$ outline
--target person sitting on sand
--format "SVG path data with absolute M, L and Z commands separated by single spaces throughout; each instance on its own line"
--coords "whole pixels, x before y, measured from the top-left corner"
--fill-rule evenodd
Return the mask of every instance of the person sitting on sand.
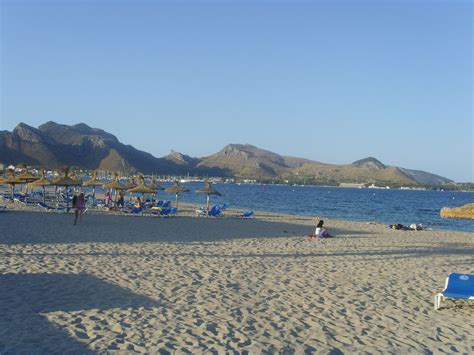
M 138 196 L 135 201 L 134 207 L 131 212 L 132 213 L 140 213 L 142 210 L 143 209 L 141 200 Z
M 320 238 L 329 238 L 333 237 L 333 236 L 329 234 L 328 230 L 324 227 L 323 228 L 324 222 L 323 220 L 319 220 L 315 230 L 315 236 L 319 237 Z
M 312 235 L 308 235 L 309 238 L 332 238 L 333 236 L 329 234 L 328 230 L 322 226 L 324 225 L 324 220 L 319 220 L 315 230 L 315 233 Z

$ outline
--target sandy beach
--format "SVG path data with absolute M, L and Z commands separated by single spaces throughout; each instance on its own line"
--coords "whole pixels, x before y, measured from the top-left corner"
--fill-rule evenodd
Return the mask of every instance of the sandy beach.
M 272 353 L 474 353 L 474 301 L 447 301 L 439 311 L 433 311 L 433 295 L 443 289 L 446 276 L 451 272 L 474 273 L 474 237 L 472 233 L 441 231 L 404 231 L 392 230 L 383 225 L 325 219 L 327 225 L 337 238 L 309 240 L 303 236 L 313 231 L 314 218 L 257 213 L 256 218 L 247 220 L 232 217 L 229 211 L 221 218 L 195 218 L 191 212 L 181 216 L 165 218 L 86 214 L 81 224 L 72 226 L 73 215 L 9 210 L 0 214 L 0 353 L 100 352 L 115 351 L 179 353 L 225 352 Z

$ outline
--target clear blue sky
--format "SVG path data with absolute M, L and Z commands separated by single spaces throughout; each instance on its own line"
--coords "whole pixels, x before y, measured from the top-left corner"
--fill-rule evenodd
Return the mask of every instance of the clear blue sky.
M 201 157 L 215 153 L 229 143 L 248 143 L 282 154 L 331 163 L 347 163 L 373 155 L 386 164 L 429 171 L 460 181 L 474 181 L 472 91 L 472 6 L 469 0 L 381 1 L 245 1 L 45 0 L 1 0 L 1 110 L 0 129 L 12 130 L 20 121 L 35 126 L 50 120 L 67 124 L 83 122 L 115 134 L 121 141 L 158 156 L 164 156 L 172 149 L 193 156 Z

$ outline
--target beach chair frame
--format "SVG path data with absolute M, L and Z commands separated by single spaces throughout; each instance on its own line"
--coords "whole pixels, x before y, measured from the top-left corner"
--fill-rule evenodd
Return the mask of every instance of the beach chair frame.
M 446 279 L 445 286 L 444 290 L 442 292 L 435 294 L 434 299 L 434 309 L 437 310 L 441 307 L 442 300 L 451 299 L 457 299 L 474 300 L 474 275 L 468 274 L 450 273 Z

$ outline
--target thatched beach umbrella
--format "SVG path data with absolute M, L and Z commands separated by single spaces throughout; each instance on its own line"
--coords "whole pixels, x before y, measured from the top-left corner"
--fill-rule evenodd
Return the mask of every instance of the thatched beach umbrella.
M 213 188 L 211 183 L 206 181 L 205 183 L 205 187 L 200 189 L 195 190 L 196 193 L 206 193 L 207 195 L 206 212 L 207 210 L 206 218 L 208 215 L 209 211 L 210 195 L 216 195 L 221 196 L 221 193 L 216 190 Z
M 66 213 L 68 213 L 69 207 L 69 194 L 68 187 L 73 186 L 81 186 L 82 182 L 71 178 L 70 176 L 69 178 L 69 167 L 64 167 L 63 170 L 63 175 L 65 176 L 60 176 L 52 181 L 52 185 L 54 185 L 60 187 L 62 186 L 66 188 Z
M 15 185 L 24 183 L 23 182 L 23 181 L 17 179 L 17 178 L 14 173 L 14 169 L 9 169 L 9 171 L 10 177 L 7 178 L 3 180 L 3 184 L 7 184 L 11 186 L 11 195 L 12 201 L 14 197 L 14 193 Z
M 34 186 L 42 187 L 43 199 L 43 203 L 47 202 L 46 201 L 45 196 L 45 187 L 47 186 L 51 186 L 52 184 L 50 180 L 45 177 L 45 172 L 43 169 L 42 173 L 42 177 L 39 179 L 32 182 L 31 185 Z
M 92 173 L 92 179 L 83 183 L 82 186 L 85 187 L 92 187 L 93 189 L 93 193 L 92 197 L 93 199 L 93 203 L 95 203 L 95 197 L 96 187 L 102 186 L 103 184 L 104 183 L 97 179 L 97 173 L 98 172 L 94 171 Z
M 154 194 L 157 191 L 153 189 L 152 189 L 145 185 L 143 181 L 140 184 L 133 188 L 128 190 L 128 192 L 133 193 L 141 193 L 143 199 L 143 195 L 146 193 Z
M 178 197 L 179 193 L 185 192 L 189 192 L 189 189 L 185 188 L 184 186 L 180 185 L 178 181 L 175 181 L 174 186 L 170 187 L 165 189 L 165 192 L 170 193 L 175 193 L 175 207 L 178 208 Z
M 446 218 L 455 218 L 470 219 L 474 219 L 474 203 L 470 203 L 463 206 L 458 207 L 454 208 L 448 208 L 446 207 L 441 209 L 440 213 L 441 217 Z
M 164 187 L 163 187 L 157 183 L 155 178 L 152 178 L 151 183 L 150 183 L 147 185 L 146 186 L 151 189 L 154 190 L 154 194 L 157 194 L 158 190 L 164 190 Z
M 77 185 L 73 185 L 76 186 L 80 186 L 82 191 L 82 186 L 83 182 L 79 179 L 78 178 L 75 172 L 73 172 L 69 174 L 69 176 L 70 178 L 78 183 Z
M 37 180 L 40 178 L 37 176 L 33 175 L 27 171 L 25 171 L 21 174 L 16 176 L 17 179 L 20 180 L 21 180 L 28 184 L 29 183 Z
M 157 185 L 156 179 L 152 178 L 152 180 L 150 184 L 146 185 L 148 187 L 153 190 L 157 191 L 158 190 L 164 190 L 164 188 L 158 184 Z
M 103 183 L 102 186 L 103 188 L 108 189 L 121 190 L 125 190 L 125 186 L 121 184 L 118 180 L 114 180 L 107 183 Z
M 130 178 L 128 182 L 124 186 L 126 190 L 129 190 L 137 186 L 137 185 L 134 180 L 134 178 Z
M 16 176 L 16 179 L 22 181 L 25 185 L 26 183 L 26 194 L 28 194 L 28 184 L 34 181 L 39 179 L 39 177 L 32 174 L 28 172 L 26 164 L 21 164 L 22 172 L 21 174 Z M 26 195 L 25 197 L 25 203 L 26 201 Z

